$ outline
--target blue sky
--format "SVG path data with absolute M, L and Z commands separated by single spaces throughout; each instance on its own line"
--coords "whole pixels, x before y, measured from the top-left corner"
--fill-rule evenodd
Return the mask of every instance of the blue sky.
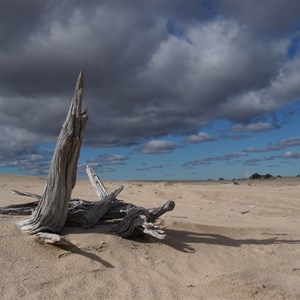
M 203 127 L 199 134 L 193 135 L 202 137 L 200 141 L 191 143 L 181 136 L 169 135 L 160 140 L 147 140 L 143 146 L 148 145 L 152 141 L 170 142 L 174 144 L 169 150 L 163 143 L 161 147 L 157 146 L 153 152 L 145 154 L 137 146 L 101 149 L 93 148 L 83 148 L 80 162 L 84 165 L 90 159 L 93 166 L 92 157 L 97 160 L 103 164 L 102 178 L 125 179 L 175 179 L 190 180 L 217 179 L 221 177 L 228 179 L 239 178 L 245 178 L 256 172 L 263 174 L 270 173 L 276 176 L 295 176 L 299 175 L 300 141 L 299 131 L 300 125 L 300 101 L 278 110 L 276 117 L 282 125 L 272 124 L 272 120 L 264 122 L 254 123 L 246 128 L 236 128 L 229 122 L 225 120 L 217 120 Z M 280 118 L 288 118 L 283 120 Z
M 9 1 L 0 1 L 0 115 L 0 172 L 27 175 L 46 176 L 59 131 L 67 113 L 78 73 L 83 70 L 85 79 L 83 105 L 87 107 L 89 119 L 85 131 L 78 171 L 80 177 L 85 177 L 85 164 L 91 165 L 102 179 L 149 179 L 158 180 L 177 179 L 190 180 L 227 178 L 244 178 L 255 172 L 286 176 L 300 175 L 300 52 L 300 2 L 291 0 L 239 1 L 201 1 L 197 0 L 183 1 L 111 1 L 63 1 L 58 4 L 50 1 Z

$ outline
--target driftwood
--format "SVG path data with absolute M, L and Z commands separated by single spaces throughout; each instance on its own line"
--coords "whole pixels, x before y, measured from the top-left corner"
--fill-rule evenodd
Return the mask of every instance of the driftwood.
M 89 166 L 87 166 L 87 171 L 90 180 L 100 200 L 96 202 L 88 201 L 80 199 L 71 199 L 69 203 L 68 214 L 66 224 L 70 226 L 79 226 L 85 228 L 90 228 L 104 221 L 121 219 L 120 223 L 116 226 L 116 233 L 125 239 L 139 233 L 144 233 L 155 237 L 159 239 L 165 238 L 165 232 L 157 226 L 153 224 L 155 220 L 168 211 L 172 211 L 176 204 L 170 200 L 166 202 L 161 206 L 157 208 L 146 209 L 142 207 L 138 207 L 133 204 L 122 201 L 116 198 L 123 188 L 122 186 L 109 195 L 102 182 Z M 36 198 L 38 201 L 31 202 L 23 204 L 12 205 L 0 208 L 0 214 L 15 214 L 17 215 L 32 214 L 38 206 L 39 200 L 42 196 L 28 192 L 22 192 L 14 190 L 12 191 L 18 195 Z M 44 237 L 43 233 L 38 236 Z M 45 242 L 50 240 L 48 237 Z
M 23 204 L 11 205 L 4 207 L 0 207 L 0 214 L 7 214 L 30 215 L 28 219 L 20 221 L 18 224 L 22 230 L 30 234 L 36 234 L 36 238 L 44 243 L 59 244 L 64 244 L 67 240 L 55 233 L 60 233 L 65 224 L 75 226 L 79 226 L 85 228 L 90 228 L 101 222 L 108 220 L 119 220 L 119 224 L 116 227 L 117 234 L 127 239 L 137 233 L 142 233 L 150 235 L 160 239 L 165 238 L 165 232 L 152 223 L 165 212 L 172 210 L 176 204 L 172 201 L 167 201 L 161 207 L 148 209 L 131 204 L 117 199 L 118 194 L 123 190 L 122 186 L 113 192 L 109 194 L 99 178 L 88 165 L 86 170 L 91 183 L 100 201 L 95 202 L 78 199 L 71 199 L 71 192 L 75 185 L 76 181 L 77 164 L 79 156 L 83 132 L 87 119 L 86 110 L 82 111 L 83 74 L 80 72 L 69 111 L 60 133 L 52 160 L 45 190 L 42 196 L 33 193 L 14 191 L 17 194 L 24 196 L 33 197 L 36 201 Z
M 73 201 L 72 207 L 69 210 L 67 221 L 68 225 L 79 225 L 80 227 L 87 228 L 93 227 L 95 225 L 100 221 L 110 208 L 116 199 L 116 196 L 122 191 L 123 187 L 119 188 L 112 193 L 97 202 L 91 202 L 83 201 L 77 202 L 75 206 Z
M 63 236 L 56 234 L 44 232 L 40 232 L 35 235 L 35 238 L 39 243 L 44 244 L 49 244 L 62 246 L 66 246 L 70 245 L 70 242 L 63 237 Z
M 60 232 L 64 226 L 67 218 L 69 202 L 72 190 L 74 188 L 76 181 L 77 163 L 79 156 L 83 132 L 87 119 L 86 111 L 82 111 L 83 74 L 80 72 L 77 82 L 73 99 L 67 116 L 59 136 L 54 154 L 51 163 L 45 191 L 40 200 L 37 207 L 29 219 L 23 220 L 18 224 L 23 231 L 32 234 L 43 231 L 52 232 Z

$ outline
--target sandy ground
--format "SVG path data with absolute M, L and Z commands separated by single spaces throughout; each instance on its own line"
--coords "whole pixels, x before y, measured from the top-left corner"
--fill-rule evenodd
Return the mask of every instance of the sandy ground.
M 118 198 L 148 208 L 158 206 L 167 199 L 175 199 L 176 205 L 174 210 L 161 217 L 158 222 L 166 230 L 168 237 L 162 242 L 150 238 L 130 240 L 121 239 L 113 233 L 114 224 L 103 224 L 88 230 L 66 227 L 63 233 L 76 246 L 65 249 L 37 243 L 33 238 L 22 233 L 15 224 L 23 217 L 0 215 L 0 291 L 1 299 L 195 299 L 300 299 L 300 178 L 284 178 L 270 181 L 241 181 L 236 185 L 230 182 L 105 182 L 106 187 L 111 191 L 123 184 L 125 188 Z M 12 189 L 42 194 L 46 179 L 0 174 L 0 206 L 31 201 L 31 199 L 13 194 Z M 97 199 L 88 181 L 79 180 L 72 196 L 88 200 Z

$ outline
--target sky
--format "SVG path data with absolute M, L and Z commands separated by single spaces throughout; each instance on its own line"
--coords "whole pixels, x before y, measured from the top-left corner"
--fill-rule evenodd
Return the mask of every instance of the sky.
M 84 76 L 83 106 L 88 108 L 88 120 L 85 130 L 78 167 L 78 176 L 85 179 L 85 165 L 90 165 L 102 179 L 125 180 L 186 180 L 246 178 L 253 173 L 292 176 L 300 175 L 300 0 L 129 0 L 67 1 L 37 0 L 0 0 L 0 172 L 27 175 L 47 176 L 56 141 L 70 104 L 78 74 L 82 69 Z

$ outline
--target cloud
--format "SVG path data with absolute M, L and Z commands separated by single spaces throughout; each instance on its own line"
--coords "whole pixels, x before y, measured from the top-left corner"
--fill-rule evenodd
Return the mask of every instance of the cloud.
M 282 162 L 285 163 L 289 163 L 289 160 L 295 159 L 299 159 L 300 157 L 300 152 L 296 152 L 286 151 L 285 153 L 278 155 L 274 155 L 263 158 L 267 161 L 271 161 L 279 159 L 286 159 Z
M 136 171 L 146 171 L 154 169 L 161 169 L 165 167 L 162 165 L 154 165 L 156 166 L 152 166 L 143 168 L 137 168 Z
M 189 132 L 198 132 L 203 125 L 216 119 L 226 119 L 239 124 L 253 124 L 253 119 L 273 114 L 278 108 L 294 101 L 300 95 L 300 57 L 296 50 L 292 59 L 288 57 L 288 48 L 297 33 L 293 32 L 299 16 L 299 3 L 295 1 L 263 1 L 256 5 L 249 1 L 213 1 L 208 4 L 191 0 L 188 5 L 182 1 L 84 1 L 39 1 L 27 0 L 26 5 L 21 1 L 1 1 L 0 18 L 1 35 L 0 40 L 0 127 L 14 128 L 6 132 L 5 140 L 0 143 L 1 160 L 10 160 L 13 153 L 26 153 L 34 150 L 39 143 L 46 141 L 55 142 L 68 109 L 78 71 L 83 70 L 85 75 L 84 106 L 88 107 L 89 120 L 85 132 L 84 144 L 90 146 L 124 146 L 141 144 L 147 139 L 158 140 L 169 134 L 186 136 Z M 165 153 L 176 148 L 151 150 L 151 143 L 149 152 Z M 26 137 L 22 140 L 16 133 L 22 131 Z M 15 146 L 9 148 L 4 145 L 7 141 Z M 190 139 L 201 139 L 200 135 Z
M 16 157 L 22 155 L 27 155 L 35 151 L 35 148 L 39 141 L 43 140 L 38 137 L 38 135 L 25 129 L 20 128 L 11 126 L 0 125 L 0 132 L 1 130 L 0 139 L 0 160 L 15 160 Z
M 239 140 L 251 137 L 251 135 L 247 134 L 230 134 L 223 132 L 220 137 L 223 139 L 232 140 Z
M 87 160 L 86 163 L 80 165 L 80 172 L 85 173 L 86 164 L 87 165 L 91 166 L 93 169 L 101 171 L 101 173 L 106 172 L 114 172 L 115 170 L 116 169 L 112 168 L 107 167 L 110 166 L 125 165 L 127 160 L 129 159 L 129 157 L 121 154 L 100 154 L 94 159 Z
M 77 172 L 79 176 L 84 177 L 86 177 L 86 166 L 89 165 L 95 172 L 99 174 L 108 173 L 112 173 L 116 172 L 116 169 L 112 167 L 109 166 L 111 165 L 102 165 L 98 162 L 94 162 L 90 161 L 86 163 L 79 163 Z
M 286 139 L 281 140 L 278 144 L 279 146 L 283 147 L 296 146 L 300 145 L 300 136 L 297 136 L 293 137 Z
M 275 144 L 270 144 L 265 147 L 259 148 L 253 147 L 249 147 L 243 150 L 244 151 L 229 153 L 224 155 L 216 156 L 205 157 L 200 159 L 188 161 L 182 164 L 182 167 L 194 168 L 200 165 L 209 165 L 216 162 L 221 161 L 225 161 L 228 163 L 232 163 L 238 158 L 248 157 L 252 153 L 258 153 L 278 151 L 286 148 L 300 145 L 300 136 L 296 136 L 290 138 L 281 140 Z M 264 160 L 268 161 L 273 160 L 285 158 L 286 159 L 295 159 L 300 158 L 299 152 L 295 152 L 287 151 L 283 154 L 279 155 L 275 155 L 264 157 Z M 262 159 L 254 158 L 250 158 L 242 162 L 246 166 L 257 166 Z
M 49 151 L 43 151 L 45 152 L 26 154 L 21 155 L 23 156 L 18 156 L 8 162 L 0 163 L 0 168 L 16 168 L 23 174 L 39 176 L 41 175 L 45 176 L 48 174 L 49 168 L 53 153 Z
M 200 132 L 197 134 L 191 135 L 186 138 L 186 141 L 190 143 L 197 143 L 210 141 L 214 141 L 215 139 L 215 138 L 204 132 Z
M 137 150 L 145 154 L 164 154 L 169 153 L 178 148 L 178 145 L 175 143 L 171 141 L 165 140 L 153 140 L 151 141 L 139 148 Z
M 275 144 L 270 144 L 265 147 L 260 148 L 254 147 L 249 147 L 243 150 L 244 152 L 249 153 L 258 153 L 265 152 L 278 151 L 288 147 L 299 146 L 300 144 L 300 136 L 297 136 L 286 139 L 284 139 Z
M 296 159 L 300 158 L 300 152 L 292 152 L 288 151 L 284 153 L 283 157 L 286 158 L 291 159 L 289 158 L 294 159 L 296 158 Z
M 237 158 L 243 157 L 247 156 L 247 153 L 243 152 L 236 152 L 227 154 L 224 155 L 207 157 L 196 160 L 188 161 L 183 164 L 182 167 L 194 168 L 200 165 L 208 165 L 214 163 L 212 162 L 221 161 L 225 161 L 228 163 L 229 163 Z
M 253 123 L 245 125 L 241 124 L 237 124 L 231 127 L 233 128 L 229 129 L 233 132 L 251 132 L 266 131 L 274 129 L 274 125 L 273 125 L 269 123 L 260 122 L 258 123 Z
M 113 164 L 111 165 L 119 164 L 123 164 L 127 159 L 128 161 L 128 157 L 124 155 L 118 154 L 102 154 L 101 156 L 100 154 L 96 160 L 97 161 L 100 163 L 105 164 Z
M 248 26 L 254 27 L 256 31 L 263 35 L 278 34 L 283 34 L 289 32 L 290 28 L 294 28 L 298 25 L 299 19 L 300 2 L 292 0 L 280 1 L 271 1 L 267 0 L 262 2 L 258 0 L 245 1 L 235 0 L 230 1 L 215 1 L 223 10 L 226 15 L 236 18 L 240 22 Z

